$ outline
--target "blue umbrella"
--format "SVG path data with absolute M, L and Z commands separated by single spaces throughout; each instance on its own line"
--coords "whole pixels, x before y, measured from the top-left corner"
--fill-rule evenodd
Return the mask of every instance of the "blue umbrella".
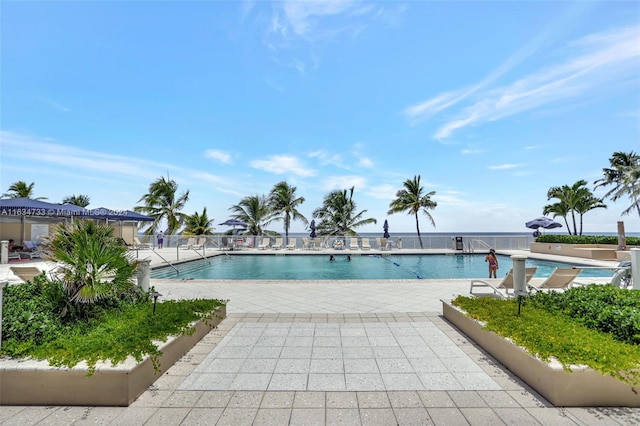
M 312 220 L 309 226 L 311 230 L 310 237 L 311 238 L 315 238 L 316 236 L 316 231 L 315 233 L 316 227 L 315 220 Z
M 241 227 L 245 227 L 245 229 L 248 225 L 244 222 L 238 219 L 229 219 L 224 222 L 220 223 L 220 225 L 231 226 L 235 228 L 236 226 Z
M 383 226 L 384 233 L 383 236 L 385 238 L 389 238 L 390 236 L 390 234 L 388 232 L 389 227 L 388 222 L 386 219 Z
M 532 229 L 544 228 L 545 229 L 552 229 L 562 227 L 562 224 L 556 222 L 549 218 L 545 217 L 540 217 L 525 223 L 525 227 Z

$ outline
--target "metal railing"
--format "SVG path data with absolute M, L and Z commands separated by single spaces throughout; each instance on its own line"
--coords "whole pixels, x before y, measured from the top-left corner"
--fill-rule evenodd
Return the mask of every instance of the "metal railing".
M 284 236 L 269 236 L 271 240 L 270 249 L 277 249 L 285 251 L 315 249 L 329 249 L 336 248 L 340 245 L 347 251 L 351 245 L 351 238 L 357 238 L 358 249 L 363 249 L 363 239 L 365 249 L 378 250 L 455 250 L 456 237 L 463 239 L 463 252 L 484 252 L 492 248 L 496 250 L 528 250 L 534 240 L 531 236 L 519 235 L 432 235 L 422 236 L 422 247 L 418 235 L 405 235 L 384 239 L 380 237 L 363 235 L 358 237 L 346 236 L 319 236 L 314 239 L 309 238 L 307 234 L 291 234 L 289 238 L 296 237 L 295 246 L 287 248 L 290 243 Z M 206 257 L 206 251 L 212 251 L 253 250 L 258 248 L 264 236 L 249 235 L 241 236 L 216 235 L 206 236 L 206 242 L 198 250 L 184 246 L 189 238 L 181 235 L 164 235 L 164 249 L 177 250 L 179 260 L 181 252 L 190 251 L 196 251 L 200 257 Z M 157 244 L 154 236 L 138 236 L 141 242 L 148 245 L 157 251 Z M 282 244 L 278 247 L 274 247 L 276 238 L 282 239 Z

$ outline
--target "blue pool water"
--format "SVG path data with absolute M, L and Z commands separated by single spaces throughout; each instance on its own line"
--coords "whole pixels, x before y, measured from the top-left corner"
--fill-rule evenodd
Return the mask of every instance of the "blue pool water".
M 330 261 L 328 255 L 243 255 L 217 256 L 206 261 L 202 260 L 179 265 L 178 272 L 169 267 L 154 269 L 151 273 L 151 278 L 186 279 L 276 280 L 343 280 L 366 279 L 412 279 L 421 278 L 428 279 L 451 278 L 488 278 L 488 265 L 484 260 L 486 255 L 400 255 L 384 256 L 370 255 L 352 256 L 349 262 L 345 255 L 335 255 L 335 261 Z M 526 259 L 526 267 L 538 266 L 536 277 L 547 277 L 555 267 L 570 267 L 574 265 L 531 259 Z M 513 265 L 510 257 L 498 255 L 499 265 L 498 278 L 503 277 Z M 614 275 L 612 270 L 592 270 L 586 269 L 579 276 L 608 277 Z

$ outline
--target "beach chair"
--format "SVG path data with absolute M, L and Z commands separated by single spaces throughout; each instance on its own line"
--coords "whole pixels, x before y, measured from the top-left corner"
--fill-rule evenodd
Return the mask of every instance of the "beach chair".
M 269 248 L 271 240 L 270 237 L 263 237 L 262 240 L 263 241 L 259 244 L 258 249 L 260 249 L 264 250 L 268 248 Z
M 221 237 L 221 241 L 220 250 L 229 250 L 231 247 L 229 243 L 229 238 L 227 237 Z
M 388 247 L 388 242 L 386 238 L 377 238 L 377 240 L 379 247 L 380 250 L 386 250 L 390 247 Z
M 358 239 L 357 237 L 352 237 L 350 240 L 350 244 L 349 248 L 352 250 L 359 250 Z
M 499 283 L 495 284 L 488 281 L 476 279 L 471 281 L 470 286 L 470 294 L 475 295 L 479 295 L 473 292 L 475 288 L 483 288 L 492 291 L 495 297 L 506 298 L 513 297 L 513 294 L 509 294 L 509 290 L 514 290 L 514 284 L 513 269 L 510 269 L 504 278 Z M 527 285 L 534 275 L 537 270 L 537 267 L 529 267 L 525 269 L 525 285 Z M 485 292 L 480 295 L 487 295 Z
M 184 250 L 191 249 L 196 243 L 196 237 L 189 237 L 187 243 L 179 246 L 180 249 L 186 249 Z
M 272 248 L 278 250 L 283 248 L 283 238 L 279 237 L 277 237 L 275 238 L 275 242 L 272 247 Z
M 532 290 L 539 291 L 546 290 L 549 292 L 553 290 L 568 290 L 577 276 L 582 272 L 582 268 L 555 268 L 549 276 L 539 285 L 535 285 L 532 283 L 528 285 Z
M 362 250 L 370 250 L 371 248 L 370 241 L 369 243 L 369 238 L 362 238 L 361 241 L 361 246 Z
M 42 271 L 35 267 L 10 267 L 11 272 L 23 281 L 26 282 L 31 280 L 42 273 Z
M 297 242 L 295 237 L 291 237 L 293 238 L 289 238 L 289 242 L 286 246 L 286 249 L 290 250 L 294 250 L 296 247 L 296 242 Z
M 195 250 L 199 250 L 203 248 L 205 245 L 207 241 L 207 238 L 205 237 L 198 237 L 196 241 L 191 247 L 191 249 Z
M 142 243 L 137 236 L 134 236 L 134 248 L 139 249 L 150 249 L 151 247 L 150 245 L 146 243 Z

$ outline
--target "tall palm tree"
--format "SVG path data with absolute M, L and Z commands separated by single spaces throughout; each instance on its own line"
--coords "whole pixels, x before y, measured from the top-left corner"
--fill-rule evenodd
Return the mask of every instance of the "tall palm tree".
M 288 235 L 291 223 L 291 220 L 300 220 L 306 225 L 308 222 L 304 215 L 303 215 L 298 211 L 297 207 L 305 201 L 304 197 L 298 197 L 296 194 L 297 187 L 291 186 L 285 181 L 281 181 L 274 186 L 269 195 L 269 203 L 275 215 L 278 215 L 273 219 L 276 221 L 283 221 L 285 233 L 285 243 L 288 244 Z
M 607 204 L 604 204 L 603 199 L 595 197 L 593 194 L 585 194 L 578 202 L 575 207 L 576 211 L 579 215 L 579 220 L 580 226 L 579 231 L 579 235 L 582 235 L 583 229 L 583 217 L 585 213 L 594 209 L 599 208 L 607 208 Z
M 390 203 L 388 214 L 392 214 L 402 212 L 406 212 L 410 215 L 415 215 L 416 227 L 421 249 L 424 249 L 420 231 L 418 214 L 421 210 L 435 228 L 435 222 L 428 210 L 437 208 L 437 203 L 430 198 L 435 195 L 435 191 L 424 194 L 424 188 L 420 185 L 421 176 L 417 175 L 412 179 L 408 179 L 403 184 L 404 188 L 397 191 L 396 196 L 397 198 Z
M 209 220 L 207 215 L 207 211 L 206 207 L 204 207 L 201 215 L 197 211 L 192 215 L 185 217 L 185 227 L 184 234 L 191 235 L 212 235 L 214 230 L 213 225 L 214 219 Z
M 604 177 L 594 182 L 597 188 L 601 186 L 614 186 L 605 194 L 604 198 L 609 198 L 614 201 L 624 196 L 629 196 L 632 200 L 632 204 L 621 213 L 624 215 L 628 214 L 635 208 L 640 216 L 640 156 L 632 151 L 628 153 L 620 152 L 614 152 L 610 160 L 610 168 L 603 168 Z
M 585 180 L 579 180 L 571 186 L 565 185 L 558 187 L 553 187 L 548 190 L 547 196 L 549 200 L 556 198 L 558 202 L 545 206 L 543 213 L 554 213 L 555 216 L 564 216 L 569 234 L 582 235 L 582 216 L 588 211 L 597 208 L 606 208 L 602 199 L 594 197 L 591 191 L 586 187 L 587 183 Z M 576 220 L 576 214 L 580 216 L 581 225 L 579 230 Z M 571 216 L 572 227 L 566 217 Z
M 352 187 L 348 190 L 335 190 L 326 195 L 323 201 L 323 206 L 314 210 L 312 214 L 314 218 L 320 219 L 316 229 L 320 235 L 356 235 L 355 228 L 368 224 L 377 223 L 376 218 L 363 218 L 367 211 L 366 209 L 356 213 L 356 204 L 353 199 L 354 187 Z
M 177 197 L 178 186 L 176 182 L 167 178 L 161 177 L 149 185 L 149 193 L 142 196 L 138 202 L 144 202 L 144 206 L 138 206 L 134 207 L 135 212 L 144 213 L 154 218 L 152 225 L 145 233 L 148 235 L 153 235 L 163 219 L 167 221 L 167 234 L 175 234 L 183 224 L 186 215 L 181 212 L 189 198 L 189 189 Z
M 10 185 L 8 189 L 8 192 L 2 195 L 3 197 L 12 198 L 27 198 L 37 200 L 43 200 L 48 198 L 46 197 L 33 197 L 33 189 L 35 184 L 33 182 L 29 184 L 23 181 L 17 181 Z
M 569 214 L 569 208 L 565 203 L 561 202 L 556 202 L 556 203 L 545 206 L 543 210 L 543 215 L 553 214 L 553 218 L 562 217 L 565 223 L 565 227 L 571 235 L 571 229 L 568 222 L 567 217 Z
M 87 207 L 90 203 L 90 198 L 88 195 L 84 195 L 80 194 L 82 195 L 73 195 L 65 197 L 62 201 L 62 204 L 71 204 L 80 207 Z
M 262 195 L 255 195 L 245 197 L 237 204 L 228 209 L 233 212 L 232 217 L 248 224 L 246 234 L 251 235 L 262 235 L 265 233 L 274 233 L 263 228 L 267 226 L 272 222 L 275 216 L 266 197 Z

